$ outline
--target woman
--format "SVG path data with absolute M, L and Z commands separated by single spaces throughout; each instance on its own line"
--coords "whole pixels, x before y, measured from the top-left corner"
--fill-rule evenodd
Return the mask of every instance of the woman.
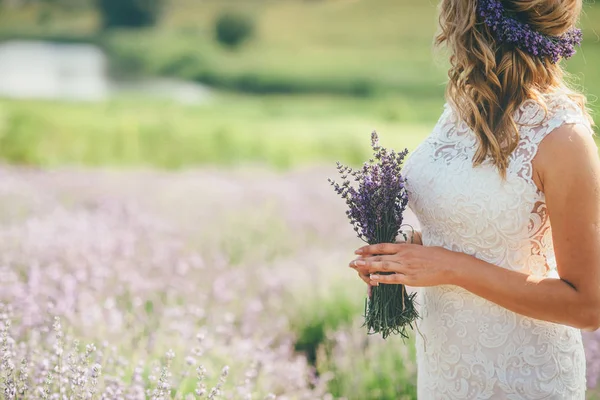
M 419 399 L 585 399 L 585 362 L 580 330 L 596 330 L 600 325 L 600 164 L 584 96 L 566 87 L 559 60 L 571 56 L 582 35 L 574 27 L 582 7 L 582 0 L 443 0 L 440 9 L 441 30 L 435 42 L 447 45 L 451 52 L 447 104 L 433 132 L 410 156 L 405 165 L 409 206 L 419 219 L 422 231 L 414 243 L 366 246 L 356 251 L 360 256 L 350 264 L 369 285 L 398 284 L 419 287 L 420 335 L 416 335 Z M 396 272 L 391 275 L 377 275 L 379 271 Z

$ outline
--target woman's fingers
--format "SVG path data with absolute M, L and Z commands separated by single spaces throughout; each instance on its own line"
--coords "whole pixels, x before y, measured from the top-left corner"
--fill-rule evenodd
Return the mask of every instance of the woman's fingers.
M 348 266 L 356 270 L 361 280 L 362 280 L 370 286 L 376 286 L 380 283 L 387 284 L 402 284 L 405 277 L 404 273 L 407 272 L 406 267 L 399 262 L 397 254 L 391 255 L 362 256 L 350 262 Z M 382 272 L 393 273 L 389 275 L 377 275 L 376 272 Z
M 361 273 L 361 271 L 357 271 L 359 276 L 365 283 L 370 284 L 371 280 L 370 279 L 370 275 L 367 273 Z
M 357 268 L 354 264 L 357 260 L 353 260 L 353 261 L 349 263 L 349 267 L 350 267 L 356 270 L 358 274 L 360 279 L 362 279 L 365 283 L 369 284 L 370 283 L 370 279 L 369 277 L 370 273 L 368 271 L 364 271 Z
M 373 286 L 377 286 L 380 284 L 407 284 L 406 275 L 399 273 L 387 275 L 371 274 L 370 277 L 370 284 Z
M 375 257 L 365 258 L 361 258 L 354 260 L 350 263 L 350 267 L 355 269 L 361 273 L 366 274 L 370 274 L 374 272 L 403 272 L 403 268 L 402 264 L 398 262 L 397 258 L 390 256 L 377 256 Z
M 386 243 L 381 243 L 379 244 L 364 246 L 356 250 L 355 253 L 364 256 L 379 254 L 394 254 L 398 252 L 398 246 L 402 246 L 404 244 Z

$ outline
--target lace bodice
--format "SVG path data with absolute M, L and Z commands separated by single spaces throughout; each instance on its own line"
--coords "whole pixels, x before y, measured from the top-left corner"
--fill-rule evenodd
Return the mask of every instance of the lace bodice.
M 477 148 L 476 136 L 447 104 L 431 134 L 409 155 L 404 168 L 410 207 L 420 222 L 424 246 L 440 246 L 454 251 L 466 253 L 499 266 L 540 276 L 557 276 L 550 222 L 546 211 L 545 196 L 536 186 L 532 177 L 532 161 L 543 138 L 562 124 L 584 124 L 593 132 L 582 111 L 562 92 L 547 95 L 548 113 L 534 100 L 526 100 L 515 114 L 520 136 L 518 146 L 510 157 L 506 180 L 502 179 L 489 158 L 481 166 L 473 167 L 472 160 Z M 423 336 L 417 335 L 418 375 L 419 399 L 584 399 L 585 385 L 585 362 L 580 332 L 574 328 L 529 318 L 516 314 L 456 286 L 447 285 L 420 289 L 417 299 L 422 315 L 419 328 Z

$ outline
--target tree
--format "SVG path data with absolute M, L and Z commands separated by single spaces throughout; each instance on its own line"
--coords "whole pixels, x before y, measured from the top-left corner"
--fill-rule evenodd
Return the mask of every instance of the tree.
M 254 29 L 254 24 L 252 19 L 248 15 L 232 11 L 226 11 L 219 15 L 215 24 L 215 32 L 218 42 L 228 47 L 234 48 L 240 45 L 244 41 L 252 36 Z
M 102 18 L 104 28 L 121 27 L 144 27 L 156 24 L 163 9 L 163 0 L 97 0 L 97 4 Z

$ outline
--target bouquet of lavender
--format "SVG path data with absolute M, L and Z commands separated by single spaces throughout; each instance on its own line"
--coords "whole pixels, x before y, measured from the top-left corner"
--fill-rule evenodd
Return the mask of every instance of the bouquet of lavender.
M 373 131 L 371 138 L 374 157 L 359 170 L 354 170 L 337 162 L 337 169 L 344 181 L 341 185 L 328 178 L 336 192 L 345 200 L 348 207 L 346 213 L 359 238 L 368 244 L 395 243 L 398 235 L 406 236 L 401 230 L 403 223 L 403 214 L 408 202 L 404 179 L 401 173 L 401 167 L 408 150 L 396 153 L 379 146 L 377 133 Z M 418 317 L 414 302 L 414 294 L 408 294 L 404 285 L 381 285 L 370 288 L 368 297 L 365 302 L 365 324 L 369 333 L 381 333 L 384 339 L 393 333 L 408 338 L 407 329 Z M 358 184 L 358 188 L 352 187 L 348 178 L 349 174 Z

